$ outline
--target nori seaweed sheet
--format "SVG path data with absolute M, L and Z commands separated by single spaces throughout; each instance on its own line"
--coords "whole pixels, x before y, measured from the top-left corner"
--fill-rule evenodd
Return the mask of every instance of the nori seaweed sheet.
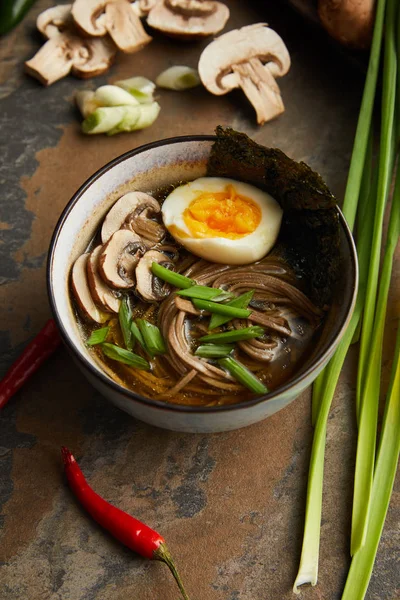
M 339 242 L 340 242 L 339 217 L 336 207 L 336 200 L 319 174 L 315 172 L 303 162 L 294 161 L 278 149 L 267 148 L 256 143 L 243 133 L 237 132 L 230 128 L 224 129 L 220 125 L 216 129 L 217 139 L 213 145 L 207 167 L 207 176 L 229 177 L 253 184 L 265 190 L 279 202 L 284 212 L 282 225 L 278 240 L 284 249 L 286 258 L 298 276 L 306 281 L 310 296 L 320 307 L 330 303 L 334 285 L 338 277 L 340 262 Z

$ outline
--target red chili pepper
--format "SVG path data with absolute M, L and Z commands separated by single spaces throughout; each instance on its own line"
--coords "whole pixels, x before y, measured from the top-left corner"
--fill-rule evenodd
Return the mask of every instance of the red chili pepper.
M 118 540 L 135 552 L 148 559 L 162 561 L 168 566 L 174 577 L 185 600 L 189 600 L 181 580 L 163 537 L 155 531 L 130 515 L 110 504 L 95 492 L 88 484 L 74 457 L 66 447 L 62 447 L 61 451 L 67 479 L 72 491 L 82 505 L 98 524 L 108 531 Z
M 54 320 L 50 319 L 39 333 L 28 345 L 23 352 L 6 373 L 5 377 L 0 382 L 0 409 L 4 407 L 8 401 L 55 350 L 59 346 L 61 339 Z

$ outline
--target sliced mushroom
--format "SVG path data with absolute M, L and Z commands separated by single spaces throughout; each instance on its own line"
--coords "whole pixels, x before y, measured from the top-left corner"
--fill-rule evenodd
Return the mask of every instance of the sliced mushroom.
M 49 85 L 71 73 L 78 77 L 85 78 L 96 76 L 104 72 L 109 68 L 116 53 L 116 46 L 107 38 L 96 40 L 81 37 L 76 29 L 71 16 L 71 4 L 52 7 L 40 14 L 37 20 L 37 27 L 48 40 L 36 54 L 33 58 L 25 63 L 25 71 L 40 81 L 45 85 Z
M 89 254 L 85 253 L 76 260 L 73 266 L 71 276 L 71 281 L 73 293 L 81 311 L 86 318 L 98 323 L 103 323 L 110 317 L 96 306 L 92 297 L 88 282 L 87 273 L 87 266 L 89 258 Z
M 120 304 L 120 301 L 115 294 L 103 280 L 99 274 L 98 268 L 99 264 L 99 257 L 103 248 L 101 245 L 95 248 L 90 254 L 87 263 L 87 270 L 88 282 L 91 294 L 96 304 L 98 304 L 107 311 L 118 313 Z
M 290 57 L 287 49 L 283 41 L 278 34 L 263 23 L 258 23 L 231 31 L 221 36 L 208 45 L 201 54 L 198 66 L 199 74 L 203 84 L 210 92 L 216 95 L 223 95 L 235 88 L 240 87 L 256 110 L 258 124 L 262 124 L 276 117 L 284 111 L 284 107 L 279 88 L 274 78 L 284 76 L 290 68 Z
M 140 260 L 136 268 L 136 290 L 143 299 L 149 301 L 158 301 L 164 299 L 170 292 L 170 286 L 153 275 L 151 268 L 153 262 L 156 262 L 166 267 L 173 265 L 163 253 L 153 250 L 148 250 Z
M 152 39 L 146 32 L 143 27 L 139 17 L 133 9 L 129 0 L 75 0 L 72 9 L 72 15 L 79 28 L 86 34 L 93 36 L 103 36 L 108 33 L 121 51 L 128 53 L 132 53 L 139 50 L 149 43 Z
M 164 227 L 150 218 L 151 216 L 160 212 L 160 204 L 151 196 L 142 192 L 130 192 L 121 197 L 113 206 L 107 215 L 103 223 L 101 234 L 103 243 L 107 242 L 113 233 L 122 227 L 127 228 L 135 232 L 143 238 L 144 243 L 151 246 L 159 242 L 165 237 L 166 231 Z
M 122 229 L 115 232 L 103 247 L 99 257 L 98 269 L 101 276 L 105 282 L 113 288 L 118 289 L 127 289 L 133 287 L 135 283 L 134 271 L 139 260 L 146 250 L 146 248 L 139 236 L 133 232 L 127 229 Z
M 164 1 L 162 0 L 135 0 L 132 4 L 132 8 L 139 17 L 142 17 L 147 16 L 157 3 Z
M 148 25 L 171 36 L 183 39 L 193 39 L 202 38 L 217 33 L 222 30 L 229 18 L 230 12 L 228 7 L 223 3 L 212 0 L 165 0 L 156 3 L 154 7 L 150 9 L 147 20 Z

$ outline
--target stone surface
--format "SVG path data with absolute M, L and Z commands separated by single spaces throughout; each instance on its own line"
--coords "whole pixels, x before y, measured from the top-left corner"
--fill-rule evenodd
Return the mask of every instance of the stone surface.
M 263 423 L 235 432 L 216 435 L 187 435 L 158 430 L 133 420 L 101 398 L 79 373 L 64 349 L 60 349 L 2 411 L 0 422 L 0 600 L 124 600 L 176 600 L 179 595 L 164 565 L 144 561 L 118 544 L 87 517 L 74 500 L 64 481 L 59 456 L 60 444 L 70 445 L 93 487 L 111 501 L 161 531 L 167 539 L 193 599 L 212 600 L 289 600 L 300 557 L 308 466 L 312 439 L 309 393 Z M 175 135 L 212 132 L 217 124 L 231 125 L 264 144 L 279 147 L 297 160 L 304 160 L 321 173 L 340 200 L 343 195 L 364 76 L 282 3 L 230 2 L 232 13 L 227 29 L 265 20 L 284 37 L 292 57 L 291 72 L 279 82 L 287 110 L 279 120 L 257 128 L 253 112 L 239 92 L 216 98 L 199 88 L 183 93 L 160 90 L 161 115 L 152 128 L 128 135 L 86 137 L 80 134 L 78 115 L 72 103 L 73 92 L 136 74 L 152 77 L 174 63 L 195 66 L 204 42 L 183 45 L 158 35 L 141 53 L 119 57 L 107 76 L 84 82 L 69 77 L 47 89 L 23 74 L 21 64 L 39 48 L 40 40 L 34 26 L 36 15 L 52 3 L 39 0 L 19 27 L 0 42 L 0 187 L 1 343 L 3 372 L 49 316 L 45 284 L 45 261 L 51 233 L 61 211 L 75 190 L 97 169 L 121 153 L 146 142 Z M 328 431 L 319 579 L 318 587 L 303 589 L 299 598 L 333 600 L 340 599 L 349 563 L 349 539 L 355 443 L 354 401 L 356 353 L 353 348 L 343 371 L 330 415 Z M 394 600 L 400 597 L 399 553 L 400 490 L 398 479 L 368 593 L 367 600 Z M 396 320 L 399 314 L 399 257 L 398 253 L 389 305 L 388 335 L 385 344 L 384 380 L 387 384 Z

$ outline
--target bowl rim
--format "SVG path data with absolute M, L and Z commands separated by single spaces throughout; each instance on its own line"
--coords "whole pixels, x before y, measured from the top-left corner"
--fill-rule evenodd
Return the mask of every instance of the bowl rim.
M 349 247 L 354 276 L 354 285 L 349 308 L 334 339 L 320 356 L 303 373 L 277 389 L 261 396 L 235 404 L 218 406 L 186 406 L 148 398 L 120 385 L 100 370 L 90 363 L 84 355 L 77 351 L 74 343 L 69 336 L 57 309 L 56 296 L 52 283 L 52 269 L 55 251 L 61 230 L 72 209 L 87 189 L 93 185 L 99 177 L 111 170 L 114 166 L 134 156 L 158 147 L 176 143 L 214 141 L 218 138 L 214 135 L 199 135 L 176 136 L 155 141 L 141 145 L 122 154 L 108 162 L 87 179 L 74 194 L 63 210 L 56 224 L 50 242 L 47 260 L 46 275 L 47 292 L 52 313 L 62 339 L 67 348 L 83 367 L 113 391 L 123 395 L 126 399 L 143 404 L 153 409 L 159 409 L 165 411 L 193 414 L 197 413 L 204 414 L 226 412 L 241 410 L 275 399 L 299 384 L 321 365 L 332 351 L 332 347 L 340 340 L 350 321 L 355 305 L 358 287 L 358 267 L 356 247 L 349 227 L 340 208 L 336 206 L 339 215 L 339 219 Z

